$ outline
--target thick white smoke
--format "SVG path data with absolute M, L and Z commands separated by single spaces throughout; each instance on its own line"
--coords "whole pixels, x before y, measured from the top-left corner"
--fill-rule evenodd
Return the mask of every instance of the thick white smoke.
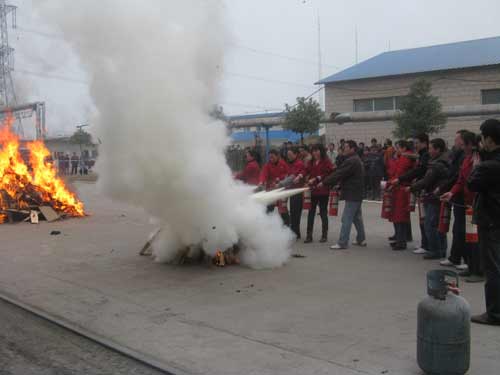
M 249 189 L 235 183 L 226 164 L 223 151 L 228 142 L 224 127 L 210 119 L 208 113 L 217 98 L 216 85 L 222 66 L 225 43 L 224 6 L 219 0 L 146 0 L 92 0 L 68 2 L 64 0 L 40 0 L 39 10 L 61 30 L 66 38 L 74 47 L 91 79 L 91 94 L 98 110 L 99 136 L 102 141 L 99 166 L 101 180 L 106 192 L 116 199 L 143 207 L 165 227 L 155 249 L 159 261 L 168 261 L 184 246 L 202 243 L 207 253 L 214 254 L 218 248 L 225 249 L 241 240 L 244 246 L 242 262 L 256 268 L 280 266 L 289 259 L 291 235 L 277 216 L 266 216 L 263 207 L 249 199 Z

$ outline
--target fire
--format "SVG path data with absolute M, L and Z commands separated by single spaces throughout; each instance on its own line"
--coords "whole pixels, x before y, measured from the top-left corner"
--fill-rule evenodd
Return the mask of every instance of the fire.
M 83 203 L 72 193 L 68 189 L 59 177 L 52 163 L 47 161 L 51 154 L 42 142 L 38 141 L 27 143 L 26 147 L 29 154 L 29 160 L 25 160 L 21 151 L 19 137 L 12 132 L 13 116 L 9 115 L 0 126 L 0 211 L 10 208 L 26 209 L 33 205 L 47 205 L 70 216 L 85 216 Z M 0 212 L 0 223 L 4 222 L 6 218 L 5 214 Z

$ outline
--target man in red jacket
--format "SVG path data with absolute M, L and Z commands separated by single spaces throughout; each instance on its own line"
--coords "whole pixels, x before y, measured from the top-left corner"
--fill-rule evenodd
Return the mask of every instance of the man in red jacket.
M 268 191 L 275 189 L 279 183 L 286 178 L 289 174 L 289 169 L 288 165 L 280 156 L 279 152 L 273 149 L 269 153 L 269 160 L 262 169 L 259 180 L 259 186 L 266 189 Z M 286 212 L 281 213 L 281 216 L 285 225 L 288 226 L 290 225 L 290 217 L 287 209 Z M 270 205 L 267 209 L 267 213 L 274 211 L 275 205 Z
M 441 200 L 449 202 L 457 195 L 462 194 L 464 199 L 464 205 L 467 207 L 472 207 L 476 193 L 470 191 L 467 186 L 467 181 L 475 165 L 480 163 L 479 155 L 476 150 L 477 146 L 477 139 L 476 134 L 465 130 L 461 135 L 464 144 L 463 148 L 465 153 L 465 157 L 461 165 L 457 181 L 453 186 L 450 191 L 441 196 Z M 484 279 L 480 260 L 480 256 L 478 244 L 474 243 L 465 243 L 465 248 L 466 262 L 469 270 L 458 273 L 462 276 L 466 276 L 466 282 L 482 282 Z
M 260 155 L 254 150 L 248 150 L 245 155 L 247 163 L 244 169 L 240 172 L 235 175 L 235 179 L 240 180 L 244 182 L 249 185 L 258 185 L 260 176 Z

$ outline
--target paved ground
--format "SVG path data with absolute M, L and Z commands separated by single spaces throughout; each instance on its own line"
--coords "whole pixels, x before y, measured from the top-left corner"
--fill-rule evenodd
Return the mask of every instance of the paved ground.
M 333 252 L 316 242 L 311 245 L 297 244 L 294 250 L 307 257 L 292 259 L 287 266 L 277 270 L 255 271 L 241 267 L 218 269 L 198 266 L 178 267 L 157 264 L 136 255 L 154 228 L 140 210 L 110 202 L 96 194 L 94 185 L 79 184 L 79 189 L 92 214 L 89 218 L 35 226 L 27 224 L 0 227 L 0 291 L 135 350 L 143 352 L 161 361 L 176 374 L 398 374 L 420 374 L 415 358 L 416 336 L 416 305 L 425 296 L 425 272 L 436 267 L 435 262 L 425 261 L 409 252 L 395 253 L 387 248 L 386 239 L 392 227 L 379 218 L 380 206 L 372 203 L 364 206 L 369 248 Z M 498 375 L 498 353 L 500 349 L 500 329 L 473 326 L 472 374 Z M 482 285 L 463 285 L 464 293 L 476 313 L 483 311 Z M 331 239 L 338 235 L 338 218 L 332 221 Z M 51 230 L 61 230 L 61 236 L 50 236 Z
M 164 373 L 152 369 L 114 352 L 33 315 L 10 304 L 0 301 L 0 374 L 5 375 L 101 375 L 122 374 L 145 375 L 160 375 Z

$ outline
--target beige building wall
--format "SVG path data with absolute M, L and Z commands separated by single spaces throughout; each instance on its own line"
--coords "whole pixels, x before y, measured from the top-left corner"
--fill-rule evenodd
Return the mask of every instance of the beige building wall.
M 443 107 L 481 104 L 481 90 L 490 89 L 500 89 L 500 67 L 491 67 L 407 76 L 372 79 L 330 84 L 325 87 L 325 98 L 326 114 L 329 115 L 334 112 L 341 113 L 354 113 L 354 100 L 407 95 L 411 84 L 418 78 L 426 78 L 433 83 L 432 93 L 440 99 Z M 393 138 L 394 123 L 390 121 L 383 122 L 347 123 L 342 125 L 334 124 L 327 124 L 326 136 L 327 142 L 337 142 L 341 139 L 353 139 L 358 141 L 369 142 L 373 137 L 380 141 L 386 138 Z M 445 138 L 448 142 L 452 141 L 457 130 L 466 129 L 477 132 L 482 121 L 493 116 L 487 116 L 483 118 L 479 116 L 473 117 L 450 118 L 445 129 L 439 134 L 433 135 Z

